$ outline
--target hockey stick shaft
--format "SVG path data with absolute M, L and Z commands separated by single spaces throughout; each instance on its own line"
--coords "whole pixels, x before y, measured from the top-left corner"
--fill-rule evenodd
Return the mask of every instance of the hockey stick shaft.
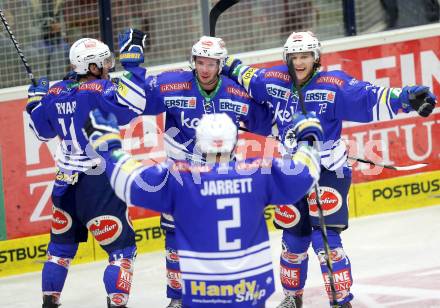
M 220 0 L 211 10 L 209 16 L 210 32 L 210 36 L 215 37 L 216 29 L 216 24 L 219 17 L 222 13 L 232 6 L 239 2 L 241 0 Z
M 419 169 L 427 166 L 428 164 L 427 163 L 423 163 L 405 166 L 395 166 L 373 161 L 371 160 L 366 159 L 357 157 L 348 157 L 349 159 L 364 163 L 371 164 L 369 165 L 377 166 L 398 171 L 406 171 Z
M 0 18 L 13 43 L 13 44 L 19 55 L 28 74 L 29 78 L 34 86 L 38 85 L 37 84 L 36 80 L 34 78 L 33 74 L 29 65 L 19 45 L 19 44 L 11 30 L 11 29 L 6 19 L 2 9 L 0 9 Z
M 340 307 L 337 303 L 336 296 L 336 290 L 333 271 L 331 255 L 330 247 L 329 247 L 327 231 L 323 210 L 320 198 L 320 192 L 319 185 L 317 182 L 314 186 L 315 198 L 318 211 L 319 221 L 320 225 L 320 229 L 323 240 L 325 257 L 326 259 L 327 271 L 330 288 L 332 296 L 332 307 Z M 297 76 L 296 75 L 294 64 L 292 59 L 287 59 L 288 72 L 292 80 L 298 96 L 298 100 L 301 108 L 301 111 L 305 116 L 307 112 L 305 106 L 304 100 Z

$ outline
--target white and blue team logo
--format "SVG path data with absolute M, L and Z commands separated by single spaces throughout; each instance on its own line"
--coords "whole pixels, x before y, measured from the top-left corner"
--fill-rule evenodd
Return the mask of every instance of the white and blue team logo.
M 284 146 L 284 148 L 289 154 L 293 154 L 296 150 L 298 145 L 296 139 L 296 137 L 293 125 L 288 125 L 290 126 L 285 127 L 281 135 L 281 141 Z

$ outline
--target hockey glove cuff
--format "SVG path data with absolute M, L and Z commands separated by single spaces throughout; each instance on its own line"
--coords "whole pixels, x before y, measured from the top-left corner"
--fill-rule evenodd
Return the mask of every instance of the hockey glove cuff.
M 225 64 L 222 69 L 221 73 L 222 75 L 230 77 L 234 75 L 236 76 L 239 74 L 236 71 L 242 63 L 242 61 L 233 57 L 230 56 L 226 58 Z
M 43 77 L 39 79 L 38 78 L 37 85 L 33 85 L 33 83 L 28 89 L 28 98 L 27 102 L 26 111 L 30 114 L 35 107 L 39 104 L 42 99 L 47 93 L 49 89 L 49 81 L 47 77 Z
M 294 116 L 292 124 L 293 129 L 297 143 L 306 142 L 310 145 L 315 147 L 319 150 L 319 143 L 323 141 L 324 133 L 321 125 L 319 120 L 314 113 L 308 113 L 305 115 L 297 112 Z
M 402 107 L 402 110 L 407 113 L 413 110 L 415 110 L 420 116 L 425 117 L 429 116 L 432 112 L 437 102 L 436 100 L 436 96 L 430 91 L 428 87 L 424 86 L 407 86 L 403 88 L 401 93 L 399 97 L 399 101 Z
M 146 46 L 147 35 L 141 31 L 136 29 L 131 28 L 126 31 L 118 36 L 118 43 L 120 50 L 120 54 L 119 58 L 121 63 L 124 67 L 127 66 L 137 66 L 144 62 L 144 49 Z
M 313 147 L 308 146 L 304 144 L 300 144 L 298 149 L 295 153 L 292 158 L 295 164 L 300 163 L 308 167 L 310 174 L 316 183 L 319 179 L 321 170 L 320 155 L 317 149 Z
M 106 153 L 110 153 L 114 150 L 119 149 L 122 147 L 117 120 L 116 116 L 112 113 L 109 113 L 106 118 L 98 108 L 94 110 L 90 111 L 88 120 L 87 120 L 85 125 L 83 131 L 90 144 L 96 152 L 102 156 Z

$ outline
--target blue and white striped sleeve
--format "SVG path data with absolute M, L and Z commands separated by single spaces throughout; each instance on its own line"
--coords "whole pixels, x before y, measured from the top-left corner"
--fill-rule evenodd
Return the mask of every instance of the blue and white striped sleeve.
M 37 138 L 41 141 L 45 142 L 56 136 L 57 134 L 55 130 L 51 124 L 47 116 L 46 109 L 45 111 L 44 105 L 46 101 L 46 97 L 35 106 L 29 114 L 29 126 L 32 130 Z
M 124 72 L 123 76 L 119 79 L 117 95 L 117 99 L 119 104 L 126 106 L 135 112 L 139 115 L 143 114 L 147 104 L 145 88 L 146 73 L 146 69 L 142 67 L 135 67 L 130 69 L 130 71 Z
M 118 197 L 129 205 L 137 206 L 161 212 L 170 212 L 171 204 L 170 199 L 171 194 L 169 193 L 170 187 L 168 179 L 169 175 L 169 169 L 164 165 L 145 166 L 141 163 L 125 152 L 119 150 L 112 153 L 109 157 L 105 157 L 106 161 L 106 172 L 110 180 L 110 184 Z

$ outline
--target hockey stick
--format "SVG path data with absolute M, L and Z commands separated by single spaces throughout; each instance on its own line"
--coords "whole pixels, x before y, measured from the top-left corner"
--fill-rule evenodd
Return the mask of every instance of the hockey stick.
M 428 164 L 427 163 L 423 163 L 405 166 L 396 166 L 384 164 L 385 163 L 375 162 L 367 159 L 356 157 L 349 157 L 351 156 L 347 157 L 351 160 L 354 160 L 360 162 L 365 163 L 376 166 L 380 166 L 384 168 L 390 169 L 398 171 L 407 171 L 419 169 L 428 166 Z
M 215 37 L 216 24 L 219 17 L 223 12 L 232 6 L 240 1 L 241 0 L 220 0 L 220 1 L 216 3 L 214 7 L 211 10 L 209 15 L 210 35 L 210 36 Z
M 5 28 L 9 35 L 24 65 L 30 79 L 33 85 L 36 86 L 37 84 L 36 80 L 34 78 L 33 74 L 29 65 L 19 45 L 19 44 L 11 30 L 9 25 L 5 17 L 2 9 L 0 9 L 0 18 L 5 27 Z
M 333 270 L 331 257 L 331 253 L 328 241 L 327 230 L 325 222 L 323 210 L 320 198 L 319 184 L 317 182 L 314 186 L 315 196 L 319 219 L 321 234 L 323 239 L 324 247 L 324 251 L 326 259 L 327 271 L 330 287 L 332 298 L 332 303 L 331 307 L 339 307 L 336 297 L 336 290 Z M 287 59 L 288 72 L 293 81 L 294 86 L 297 92 L 302 114 L 306 115 L 307 112 L 305 106 L 304 99 L 295 70 L 293 62 L 291 59 Z

